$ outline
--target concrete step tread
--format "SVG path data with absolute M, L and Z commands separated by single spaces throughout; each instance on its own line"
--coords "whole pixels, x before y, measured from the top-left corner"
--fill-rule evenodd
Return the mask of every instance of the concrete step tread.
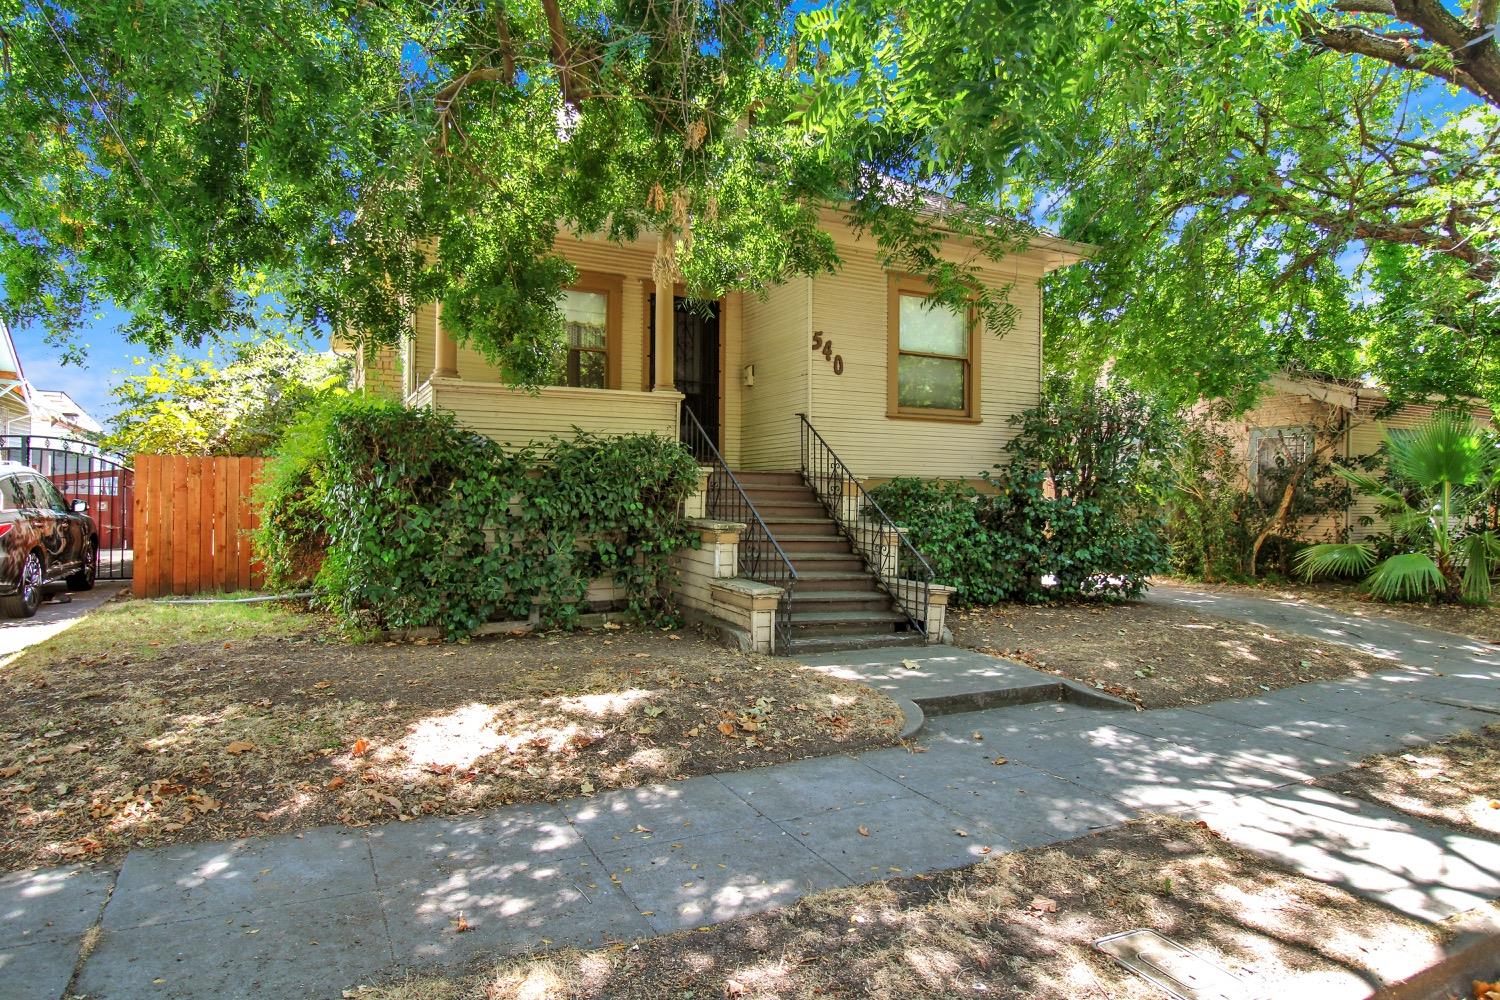
M 811 602 L 846 601 L 858 600 L 863 601 L 880 601 L 889 603 L 890 597 L 883 591 L 795 591 L 793 599 L 793 607 L 805 601 Z
M 805 638 L 792 638 L 788 644 L 788 655 L 794 656 L 830 652 L 897 647 L 920 647 L 926 644 L 920 633 L 911 632 L 871 635 L 833 635 Z
M 907 620 L 904 613 L 892 610 L 840 611 L 832 612 L 798 611 L 795 602 L 789 618 L 792 625 L 831 625 L 845 624 L 850 625 L 871 624 L 883 622 L 903 622 Z

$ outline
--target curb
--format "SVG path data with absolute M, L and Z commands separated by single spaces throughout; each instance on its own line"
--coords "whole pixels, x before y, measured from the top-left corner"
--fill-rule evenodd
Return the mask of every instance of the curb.
M 1500 975 L 1500 922 L 1485 914 L 1470 922 L 1457 938 L 1444 947 L 1445 958 L 1402 981 L 1388 985 L 1373 994 L 1371 1000 L 1444 1000 L 1471 995 L 1476 980 L 1490 981 Z
M 905 742 L 916 736 L 925 726 L 926 716 L 921 706 L 910 700 L 892 695 L 892 698 L 902 710 L 904 720 L 903 727 L 897 737 L 898 741 Z

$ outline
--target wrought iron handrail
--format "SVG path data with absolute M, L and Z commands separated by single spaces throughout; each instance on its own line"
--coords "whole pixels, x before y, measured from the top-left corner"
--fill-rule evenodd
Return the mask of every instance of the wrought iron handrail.
M 935 574 L 930 564 L 868 492 L 803 413 L 798 413 L 801 431 L 801 472 L 836 523 L 890 594 L 913 628 L 926 636 L 930 605 L 930 587 L 935 581 Z M 848 496 L 854 496 L 856 507 L 851 513 L 845 505 Z M 898 540 L 893 553 L 888 540 L 893 537 Z
M 746 525 L 738 543 L 738 573 L 742 576 L 778 586 L 784 591 L 777 608 L 775 623 L 776 652 L 787 650 L 791 636 L 791 604 L 798 576 L 796 570 L 696 416 L 684 405 L 684 429 L 690 439 L 686 443 L 697 460 L 711 463 L 706 508 L 712 518 Z

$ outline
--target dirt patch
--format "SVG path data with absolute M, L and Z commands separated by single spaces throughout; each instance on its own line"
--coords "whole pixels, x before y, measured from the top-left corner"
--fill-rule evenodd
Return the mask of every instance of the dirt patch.
M 1500 645 L 1500 607 L 1469 607 L 1458 604 L 1430 604 L 1406 602 L 1386 603 L 1377 601 L 1354 584 L 1335 582 L 1306 583 L 1278 581 L 1255 584 L 1206 584 L 1192 581 L 1161 579 L 1159 583 L 1185 588 L 1278 600 L 1303 601 L 1358 618 L 1387 619 L 1445 631 Z
M 785 660 L 731 652 L 690 631 L 668 632 L 630 628 L 447 644 L 432 642 L 348 645 L 309 617 L 262 605 L 210 611 L 128 602 L 109 606 L 0 671 L 0 831 L 0 868 L 109 858 L 135 846 L 264 834 L 329 823 L 359 824 L 432 814 L 453 814 L 894 743 L 902 715 L 894 701 L 871 689 L 815 674 Z
M 414 980 L 351 993 L 372 1000 L 659 1000 L 663 998 L 755 998 L 900 997 L 914 1000 L 974 996 L 1076 1000 L 1079 996 L 1155 1000 L 1163 994 L 1099 954 L 1091 944 L 1102 936 L 1142 926 L 1153 928 L 1253 982 L 1258 996 L 1343 995 L 1376 974 L 1405 974 L 1438 957 L 1439 932 L 1367 900 L 1268 864 L 1229 846 L 1205 828 L 1158 816 L 1060 846 L 1003 856 L 975 867 L 928 877 L 901 879 L 813 895 L 787 909 L 629 946 L 518 959 L 471 977 Z
M 1000 605 L 951 611 L 948 618 L 956 643 L 1015 659 L 1098 688 L 1149 708 L 1193 705 L 1254 694 L 1306 682 L 1391 670 L 1392 663 L 1341 645 L 1270 631 L 1253 625 L 1168 606 L 1126 603 L 1122 604 Z
M 1475 733 L 1465 733 L 1418 748 L 1367 758 L 1353 769 L 1324 778 L 1318 783 L 1328 788 L 1370 800 L 1450 826 L 1500 837 L 1500 725 L 1493 725 Z

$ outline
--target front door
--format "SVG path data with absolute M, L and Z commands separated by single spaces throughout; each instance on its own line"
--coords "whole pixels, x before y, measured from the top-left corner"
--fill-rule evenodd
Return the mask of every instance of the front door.
M 680 438 L 692 448 L 696 458 L 707 459 L 706 449 L 690 430 L 691 425 L 685 413 L 692 412 L 716 449 L 720 447 L 720 398 L 719 312 L 717 303 L 692 302 L 680 296 L 674 298 L 674 379 L 676 389 L 684 395 L 684 414 L 681 419 Z M 652 328 L 652 347 L 649 370 L 654 373 L 656 346 L 654 295 L 649 303 Z

